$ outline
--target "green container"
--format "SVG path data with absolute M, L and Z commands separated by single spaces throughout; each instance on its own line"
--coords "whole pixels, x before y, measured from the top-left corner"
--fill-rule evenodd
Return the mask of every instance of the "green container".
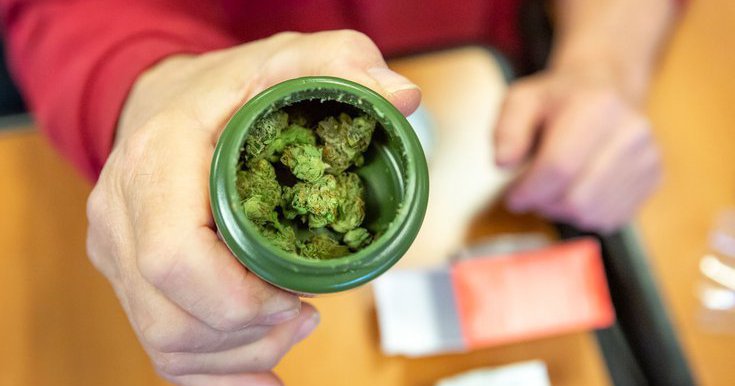
M 320 294 L 346 290 L 368 282 L 383 273 L 401 258 L 415 239 L 425 215 L 428 196 L 428 172 L 423 150 L 411 126 L 393 105 L 377 93 L 357 83 L 334 77 L 303 77 L 282 82 L 260 93 L 240 108 L 228 123 L 217 144 L 212 161 L 210 180 L 210 200 L 215 221 L 221 237 L 237 259 L 259 277 L 283 289 L 302 294 Z M 372 115 L 378 123 L 371 145 L 365 155 L 365 164 L 354 171 L 362 178 L 366 188 L 366 218 L 363 226 L 378 236 L 368 247 L 347 256 L 330 260 L 311 260 L 282 250 L 269 243 L 246 217 L 241 209 L 240 199 L 235 185 L 237 166 L 242 147 L 251 127 L 259 118 L 282 108 L 300 110 L 318 118 L 344 111 Z

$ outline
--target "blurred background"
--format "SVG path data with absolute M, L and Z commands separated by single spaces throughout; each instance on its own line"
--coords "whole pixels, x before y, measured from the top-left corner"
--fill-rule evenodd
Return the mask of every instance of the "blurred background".
M 49 145 L 24 113 L 24 106 L 3 67 L 0 88 L 0 230 L 0 385 L 163 385 L 151 367 L 107 282 L 90 266 L 85 253 L 85 200 L 91 188 Z M 702 282 L 701 258 L 714 250 L 708 238 L 719 214 L 735 204 L 735 75 L 735 2 L 724 0 L 692 1 L 657 70 L 647 108 L 663 151 L 666 176 L 663 184 L 638 217 L 638 232 L 650 258 L 650 267 L 690 365 L 701 385 L 732 385 L 735 381 L 735 323 L 711 322 L 699 295 Z M 275 370 L 288 385 L 430 385 L 442 378 L 478 367 L 504 365 L 526 360 L 543 359 L 553 385 L 606 385 L 612 382 L 597 340 L 591 332 L 578 332 L 466 353 L 418 359 L 386 356 L 380 352 L 378 330 L 371 290 L 363 289 L 313 300 L 322 313 L 322 323 L 313 336 L 294 349 Z M 554 235 L 555 230 L 534 216 L 513 216 L 497 206 L 479 216 L 467 238 L 478 239 L 497 233 L 538 231 Z M 418 76 L 428 67 L 462 65 L 467 57 L 399 61 L 395 65 Z

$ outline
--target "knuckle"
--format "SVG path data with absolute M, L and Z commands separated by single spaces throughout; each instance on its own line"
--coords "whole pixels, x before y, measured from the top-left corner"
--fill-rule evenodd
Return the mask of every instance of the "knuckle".
M 243 283 L 245 287 L 238 291 L 233 292 L 226 306 L 216 320 L 210 325 L 219 331 L 230 332 L 237 331 L 252 325 L 259 320 L 263 313 L 263 307 L 264 303 L 268 297 L 259 279 L 248 272 L 248 275 L 243 278 Z
M 182 259 L 178 255 L 175 249 L 164 246 L 150 248 L 143 248 L 138 255 L 137 264 L 140 272 L 144 279 L 156 287 L 159 288 L 165 284 L 171 278 L 174 273 L 183 269 Z
M 87 200 L 86 209 L 86 215 L 89 222 L 91 226 L 98 223 L 102 218 L 106 204 L 106 200 L 105 195 L 101 186 L 98 183 L 93 189 L 90 194 Z
M 159 157 L 161 149 L 165 149 L 166 145 L 170 146 L 170 139 L 164 134 L 171 128 L 170 117 L 165 114 L 159 114 L 152 117 L 129 133 L 120 144 L 119 149 L 119 154 L 116 154 L 117 168 L 115 170 L 122 173 L 122 180 L 128 182 L 135 180 L 131 178 L 136 174 L 146 174 L 151 173 L 156 167 L 160 167 L 163 160 Z
M 253 361 L 255 361 L 254 365 L 261 371 L 267 371 L 276 367 L 285 353 L 285 350 L 277 340 L 265 338 L 262 342 L 259 352 L 262 353 Z
M 573 160 L 568 160 L 567 157 L 557 157 L 554 159 L 549 161 L 546 171 L 548 181 L 552 181 L 558 185 L 565 185 L 574 178 L 576 169 Z
M 132 132 L 125 140 L 121 147 L 121 156 L 126 161 L 137 160 L 143 158 L 153 139 L 152 133 L 157 132 L 156 128 L 142 128 Z M 145 125 L 152 125 L 150 122 Z
M 155 321 L 145 328 L 141 330 L 141 336 L 147 345 L 157 352 L 162 354 L 184 350 L 187 346 L 186 343 L 188 334 L 180 328 L 168 323 L 164 323 L 160 321 Z
M 298 32 L 294 31 L 282 31 L 272 35 L 270 39 L 276 41 L 288 41 L 303 36 L 303 33 Z
M 214 322 L 212 323 L 214 328 L 221 331 L 231 332 L 239 330 L 249 325 L 256 320 L 260 312 L 260 303 L 256 300 L 242 302 L 238 307 L 227 307 L 225 312 Z
M 171 354 L 163 353 L 155 353 L 151 358 L 153 364 L 157 372 L 165 378 L 169 379 L 190 374 L 191 372 L 188 365 L 183 361 L 181 356 L 175 353 Z
M 116 148 L 111 156 L 109 163 L 115 165 L 109 169 L 109 178 L 113 189 L 120 192 L 129 193 L 131 186 L 136 180 L 136 174 L 143 174 L 150 173 L 153 167 L 150 149 L 156 149 L 155 138 L 155 133 L 159 132 L 160 125 L 153 120 L 138 129 L 131 132 Z M 114 164 L 111 162 L 114 154 Z
M 109 235 L 116 234 L 111 224 L 108 201 L 105 190 L 98 184 L 92 191 L 88 198 L 86 208 L 86 215 L 88 220 L 88 224 L 86 242 L 86 251 L 89 260 L 94 267 L 108 278 L 112 278 L 115 271 L 110 263 L 111 250 L 116 246 Z
M 335 35 L 343 44 L 370 45 L 374 45 L 371 39 L 365 34 L 356 30 L 346 29 L 341 30 L 335 31 Z
M 315 38 L 323 38 L 318 43 L 326 48 L 324 56 L 319 62 L 315 70 L 316 72 L 333 73 L 339 73 L 356 68 L 360 68 L 374 66 L 384 62 L 383 56 L 375 43 L 364 33 L 352 30 L 338 30 L 314 34 Z
M 272 356 L 268 358 L 264 361 L 263 368 L 264 366 L 263 370 L 271 370 L 277 366 L 281 359 L 281 355 L 280 353 L 276 356 Z
M 361 32 L 353 30 L 341 30 L 333 32 L 333 36 L 337 50 L 334 51 L 338 56 L 344 60 L 350 59 L 351 55 L 346 55 L 343 53 L 359 52 L 361 57 L 370 57 L 380 55 L 380 52 L 376 44 L 365 34 Z
M 104 274 L 109 278 L 110 277 L 107 262 L 97 247 L 95 237 L 90 229 L 87 234 L 86 247 L 87 255 L 90 262 L 96 269 Z
M 154 370 L 159 377 L 164 380 L 172 384 L 177 385 L 188 385 L 185 383 L 183 383 L 181 377 L 179 376 L 170 375 L 166 373 L 162 372 L 156 367 L 154 362 Z

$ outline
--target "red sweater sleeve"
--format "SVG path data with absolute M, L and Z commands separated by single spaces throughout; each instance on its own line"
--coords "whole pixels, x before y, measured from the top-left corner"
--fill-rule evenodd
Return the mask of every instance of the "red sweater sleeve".
M 195 7 L 185 1 L 167 0 L 152 1 L 134 0 L 0 0 L 10 67 L 38 123 L 64 155 L 70 159 L 89 179 L 96 180 L 111 148 L 120 111 L 131 86 L 140 73 L 166 56 L 177 53 L 198 53 L 235 44 L 234 39 L 226 34 L 211 18 L 202 17 Z

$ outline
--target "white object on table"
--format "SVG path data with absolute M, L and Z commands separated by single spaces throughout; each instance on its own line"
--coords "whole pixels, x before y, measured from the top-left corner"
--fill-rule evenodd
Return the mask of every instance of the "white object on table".
M 547 371 L 546 365 L 541 360 L 534 360 L 500 367 L 476 369 L 462 374 L 441 380 L 435 386 L 551 386 Z
M 409 357 L 417 357 L 442 353 L 464 351 L 464 346 L 448 269 L 438 268 L 436 269 L 415 269 L 393 270 L 380 277 L 373 283 L 380 333 L 381 350 L 388 355 L 403 355 Z

